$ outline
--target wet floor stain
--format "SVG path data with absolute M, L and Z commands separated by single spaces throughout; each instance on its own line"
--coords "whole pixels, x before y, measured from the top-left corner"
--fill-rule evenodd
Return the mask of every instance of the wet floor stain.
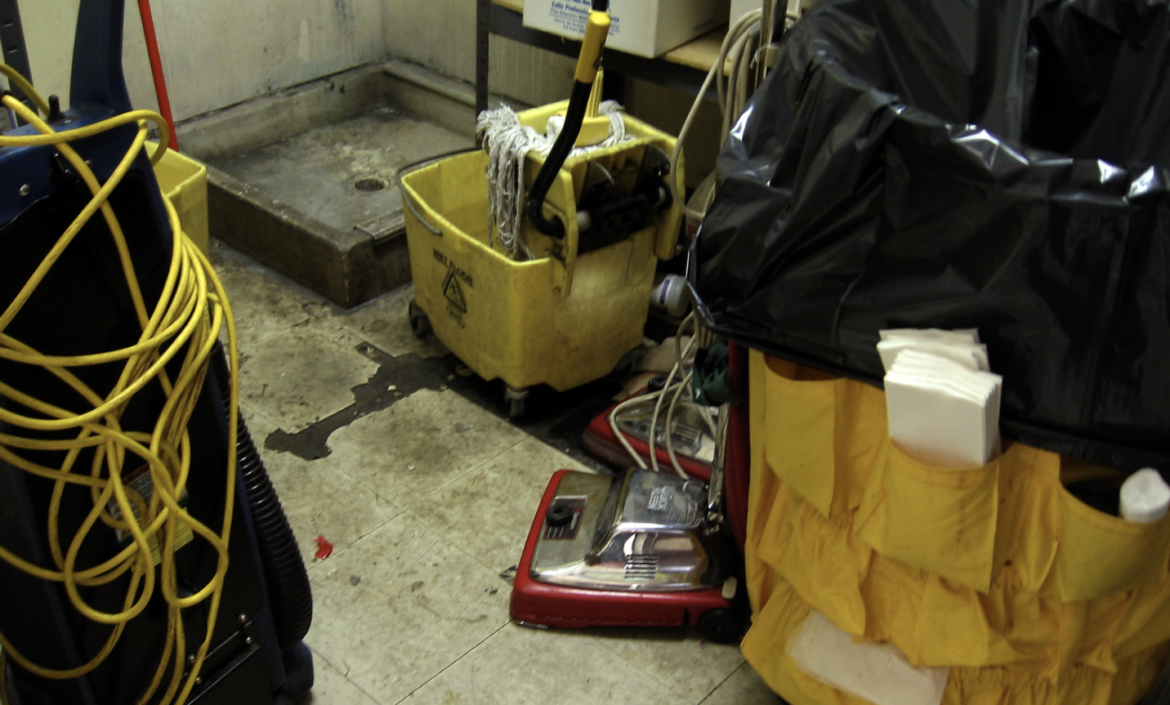
M 265 449 L 291 453 L 310 462 L 330 456 L 329 438 L 337 431 L 368 415 L 379 412 L 421 390 L 457 393 L 500 418 L 507 418 L 502 382 L 486 381 L 474 374 L 453 355 L 437 358 L 423 358 L 411 353 L 394 357 L 369 342 L 361 342 L 354 350 L 378 364 L 378 370 L 364 383 L 352 388 L 353 403 L 293 434 L 278 428 L 264 442 Z M 585 453 L 581 443 L 581 435 L 591 419 L 612 404 L 612 398 L 621 388 L 620 382 L 604 379 L 561 393 L 540 385 L 531 390 L 524 417 L 509 420 L 514 425 L 585 464 L 600 470 L 609 468 Z M 460 422 L 454 428 L 455 433 L 465 433 L 473 429 L 471 425 Z

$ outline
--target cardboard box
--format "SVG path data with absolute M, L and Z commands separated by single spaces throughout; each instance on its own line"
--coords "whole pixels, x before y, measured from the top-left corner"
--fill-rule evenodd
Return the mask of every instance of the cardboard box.
M 654 58 L 727 23 L 730 0 L 610 0 L 611 27 L 606 47 L 644 57 Z M 590 0 L 526 0 L 524 4 L 523 25 L 574 39 L 582 38 L 591 6 Z
M 730 22 L 733 23 L 745 14 L 753 10 L 758 10 L 762 8 L 763 4 L 762 0 L 731 0 L 730 7 Z

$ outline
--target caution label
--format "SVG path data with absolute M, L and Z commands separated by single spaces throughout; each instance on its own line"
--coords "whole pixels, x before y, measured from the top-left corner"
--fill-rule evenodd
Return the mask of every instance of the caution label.
M 470 289 L 474 287 L 474 281 L 471 275 L 454 261 L 438 250 L 434 248 L 433 253 L 435 260 L 448 269 L 442 284 L 443 295 L 448 302 L 447 309 L 448 316 L 461 328 L 466 328 L 464 317 L 468 312 L 468 303 L 464 288 Z
M 443 293 L 448 302 L 460 312 L 466 314 L 467 310 L 466 301 L 461 284 L 454 271 L 449 271 L 443 283 Z
M 441 252 L 436 249 L 433 252 L 434 258 L 441 264 L 446 267 L 461 281 L 469 287 L 474 287 L 474 282 L 472 276 Z

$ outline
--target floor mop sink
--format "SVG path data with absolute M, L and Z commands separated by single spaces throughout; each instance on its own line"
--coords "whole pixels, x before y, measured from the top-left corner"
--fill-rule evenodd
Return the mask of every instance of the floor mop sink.
M 210 234 L 344 307 L 352 307 L 410 281 L 410 268 L 404 234 L 403 206 L 395 172 L 406 163 L 473 145 L 471 107 L 459 121 L 447 120 L 440 104 L 453 103 L 436 93 L 391 75 L 395 62 L 344 72 L 285 92 L 259 98 L 179 128 L 185 152 L 208 165 Z M 443 79 L 427 75 L 418 79 L 433 82 Z

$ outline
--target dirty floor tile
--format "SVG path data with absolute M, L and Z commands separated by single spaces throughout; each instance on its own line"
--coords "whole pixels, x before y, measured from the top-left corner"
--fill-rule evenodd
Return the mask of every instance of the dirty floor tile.
M 513 705 L 521 703 L 571 702 L 575 705 L 611 705 L 615 703 L 637 703 L 641 705 L 675 705 L 689 701 L 672 689 L 661 684 L 608 650 L 598 646 L 595 640 L 580 634 L 543 631 L 509 624 L 481 645 L 413 693 L 403 705 L 444 705 L 448 703 L 473 703 L 485 705 Z
M 362 342 L 344 330 L 320 331 L 303 325 L 272 334 L 255 350 L 242 350 L 240 365 L 241 398 L 261 414 L 274 422 L 284 431 L 293 433 L 354 403 L 352 388 L 365 382 L 377 371 L 378 365 L 354 349 Z
M 659 682 L 684 696 L 683 702 L 699 702 L 741 666 L 744 660 L 737 646 L 724 645 L 705 642 L 696 630 L 687 628 L 671 629 L 592 629 L 588 631 L 601 646 L 612 652 L 625 662 L 649 675 Z
M 272 423 L 244 406 L 249 431 L 260 450 L 261 455 L 299 545 L 306 566 L 312 566 L 318 548 L 316 537 L 323 536 L 339 550 L 350 545 L 401 513 L 400 508 L 356 481 L 339 467 L 336 459 L 307 461 L 290 454 L 263 448 L 263 439 L 276 428 Z
M 432 335 L 421 339 L 413 334 L 408 324 L 408 304 L 414 297 L 414 284 L 408 284 L 338 315 L 336 319 L 358 336 L 394 357 L 412 353 L 424 358 L 444 357 L 449 351 Z
M 397 703 L 508 623 L 508 587 L 496 574 L 476 564 L 461 552 L 454 549 L 446 537 L 426 532 L 402 515 L 343 551 L 311 567 L 310 574 L 315 597 L 315 619 L 306 642 L 358 686 L 381 703 Z
M 272 335 L 315 318 L 325 316 L 332 307 L 322 296 L 300 286 L 231 248 L 214 241 L 210 255 L 214 268 L 226 291 L 233 310 L 241 351 L 248 352 L 256 348 Z
M 708 697 L 702 701 L 700 705 L 777 705 L 780 701 L 763 680 L 748 663 L 744 663 Z
M 409 514 L 432 531 L 440 532 L 487 568 L 499 572 L 517 564 L 540 500 L 553 473 L 562 468 L 583 469 L 575 460 L 530 436 L 449 485 L 428 495 L 410 510 Z
M 526 438 L 526 434 L 452 391 L 421 390 L 381 411 L 365 416 L 333 434 L 329 441 L 333 455 L 343 459 L 345 471 L 378 494 L 405 508 L 410 508 L 431 493 L 448 485 Z
M 314 654 L 314 684 L 309 696 L 300 705 L 379 705 L 378 701 L 366 694 L 319 654 Z

